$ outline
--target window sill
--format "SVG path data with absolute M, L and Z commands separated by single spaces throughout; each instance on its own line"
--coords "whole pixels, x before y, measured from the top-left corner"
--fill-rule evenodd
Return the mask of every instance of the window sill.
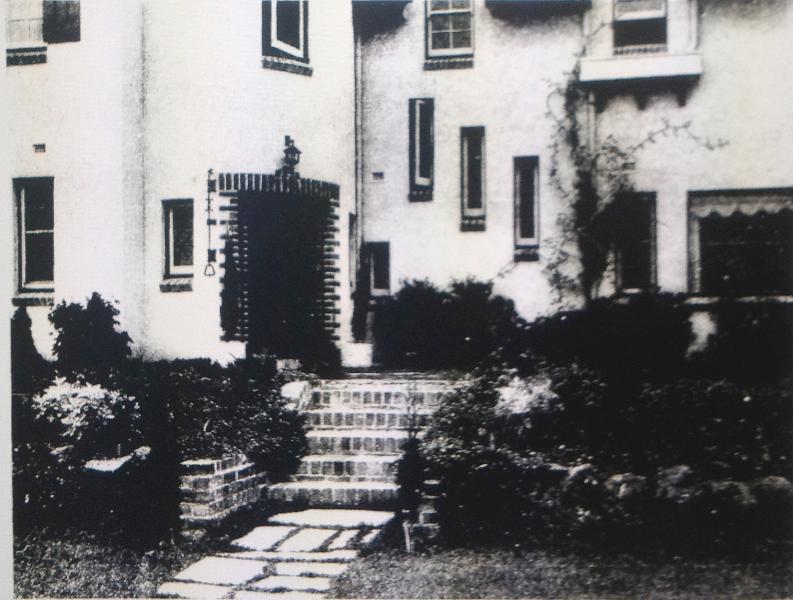
M 180 277 L 178 278 L 173 278 L 165 279 L 160 285 L 160 291 L 164 293 L 192 292 L 192 277 Z
M 47 62 L 47 46 L 28 46 L 22 47 L 8 48 L 6 54 L 7 66 L 18 66 L 34 64 L 42 64 Z
M 484 216 L 463 216 L 461 223 L 461 232 L 478 232 L 485 231 L 486 227 L 486 220 Z
M 313 72 L 312 67 L 305 63 L 299 61 L 281 57 L 269 56 L 262 56 L 262 68 L 292 73 L 307 76 L 311 76 Z
M 606 58 L 587 58 L 582 61 L 580 79 L 582 83 L 593 85 L 659 79 L 697 79 L 703 74 L 703 66 L 701 57 L 699 53 L 679 54 L 653 53 L 638 53 L 618 55 Z
M 424 70 L 438 70 L 461 69 L 473 68 L 474 63 L 472 55 L 467 57 L 437 57 L 427 58 L 424 63 Z
M 789 304 L 793 304 L 793 295 L 777 294 L 768 294 L 766 295 L 738 296 L 733 297 L 719 296 L 702 296 L 692 295 L 686 301 L 687 305 L 699 307 L 710 307 L 718 305 L 725 302 L 735 302 L 745 304 L 762 303 Z
M 539 249 L 536 245 L 532 247 L 526 247 L 516 248 L 514 251 L 514 262 L 535 262 L 539 260 Z
M 416 190 L 411 190 L 408 195 L 408 200 L 411 202 L 427 202 L 432 200 L 432 189 L 418 189 Z
M 20 307 L 49 306 L 54 306 L 54 300 L 51 292 L 24 292 L 24 291 L 16 294 L 12 299 L 12 305 Z

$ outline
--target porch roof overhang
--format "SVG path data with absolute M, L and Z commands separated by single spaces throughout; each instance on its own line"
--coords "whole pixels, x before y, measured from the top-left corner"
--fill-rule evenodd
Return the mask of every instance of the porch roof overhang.
M 704 71 L 700 53 L 688 53 L 686 54 L 666 54 L 631 56 L 618 56 L 602 58 L 586 57 L 581 61 L 580 83 L 594 88 L 611 87 L 623 87 L 634 83 L 661 82 L 674 82 L 678 83 L 693 82 L 699 79 Z

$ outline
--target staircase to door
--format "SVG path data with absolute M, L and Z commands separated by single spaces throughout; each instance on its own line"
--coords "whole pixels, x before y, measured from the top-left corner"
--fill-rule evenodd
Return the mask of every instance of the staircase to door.
M 272 485 L 269 491 L 270 499 L 307 506 L 363 507 L 394 508 L 397 499 L 396 466 L 403 446 L 413 431 L 419 435 L 443 397 L 454 390 L 456 382 L 415 374 L 385 375 L 377 376 L 362 374 L 348 379 L 319 381 L 314 388 L 307 413 L 310 429 L 308 433 L 309 453 L 303 458 L 298 471 L 288 482 Z

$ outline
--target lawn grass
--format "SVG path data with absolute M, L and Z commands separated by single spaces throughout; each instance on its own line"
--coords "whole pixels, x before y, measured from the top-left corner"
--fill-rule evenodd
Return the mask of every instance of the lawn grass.
M 59 533 L 40 531 L 14 542 L 14 596 L 23 598 L 40 597 L 60 598 L 73 597 L 155 597 L 157 587 L 166 578 L 201 556 L 199 548 L 191 549 L 171 543 L 164 543 L 153 550 L 136 550 L 106 539 L 81 532 Z
M 419 554 L 409 555 L 401 551 L 384 549 L 370 554 L 356 562 L 334 582 L 330 595 L 337 598 L 561 598 L 583 597 L 677 599 L 688 598 L 770 598 L 793 597 L 793 560 L 738 565 L 724 560 L 696 561 L 675 560 L 651 561 L 625 556 L 596 557 L 540 551 L 516 553 L 506 550 L 480 549 L 438 549 Z

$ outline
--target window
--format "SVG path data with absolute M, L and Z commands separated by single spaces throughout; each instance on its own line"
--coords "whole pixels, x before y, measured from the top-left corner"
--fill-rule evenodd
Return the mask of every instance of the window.
M 187 277 L 192 276 L 193 266 L 193 200 L 169 200 L 163 201 L 165 234 L 165 277 Z
M 624 194 L 616 200 L 613 206 L 615 230 L 615 249 L 617 288 L 621 291 L 650 290 L 655 284 L 655 195 L 648 193 Z
M 409 143 L 410 195 L 410 200 L 431 200 L 432 190 L 433 160 L 433 120 L 434 104 L 432 99 L 411 99 L 409 103 L 409 116 L 410 124 L 409 129 L 410 139 Z
M 516 249 L 536 248 L 539 244 L 539 224 L 538 220 L 539 204 L 539 184 L 538 169 L 539 161 L 538 157 L 514 157 L 513 161 L 514 171 L 514 204 L 515 226 L 515 245 Z
M 262 2 L 262 22 L 263 56 L 287 58 L 308 63 L 308 3 L 304 0 L 271 0 Z
M 749 296 L 756 295 L 793 294 L 793 190 L 764 192 L 727 192 L 707 194 L 692 194 L 689 206 L 690 218 L 692 292 L 708 295 Z
M 615 54 L 637 54 L 659 52 L 665 52 L 667 41 L 667 21 L 666 0 L 614 0 L 613 42 Z
M 427 0 L 427 23 L 426 27 L 427 45 L 427 57 L 464 56 L 471 55 L 473 51 L 473 12 L 471 0 Z
M 9 46 L 48 43 L 75 42 L 80 40 L 80 0 L 9 0 L 8 6 L 7 38 Z
M 53 196 L 54 180 L 49 176 L 39 178 L 20 178 L 13 181 L 14 191 L 17 203 L 18 225 L 18 258 L 19 288 L 23 291 L 52 291 L 54 276 L 54 207 Z
M 484 139 L 485 131 L 484 127 L 462 127 L 461 132 L 461 190 L 462 212 L 462 230 L 467 231 L 477 231 L 484 230 L 485 218 L 484 177 Z
M 390 251 L 388 242 L 368 242 L 366 245 L 366 255 L 368 260 L 368 264 L 370 279 L 370 290 L 372 295 L 387 295 L 390 291 Z

